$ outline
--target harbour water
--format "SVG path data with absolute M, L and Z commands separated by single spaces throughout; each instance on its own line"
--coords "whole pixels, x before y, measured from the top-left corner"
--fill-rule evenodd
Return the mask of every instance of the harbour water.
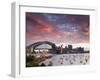
M 89 60 L 90 56 L 89 53 L 81 53 L 75 54 L 76 53 L 72 54 L 50 54 L 53 56 L 39 63 L 39 65 L 44 64 L 47 66 L 50 64 L 53 66 L 66 65 L 84 65 L 89 64 Z

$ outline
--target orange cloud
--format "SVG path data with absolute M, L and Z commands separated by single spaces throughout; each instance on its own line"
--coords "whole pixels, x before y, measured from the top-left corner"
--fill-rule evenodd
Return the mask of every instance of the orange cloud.
M 51 25 L 42 23 L 42 25 L 45 25 L 43 26 L 38 27 L 39 32 L 42 32 L 49 33 L 53 32 L 53 27 Z

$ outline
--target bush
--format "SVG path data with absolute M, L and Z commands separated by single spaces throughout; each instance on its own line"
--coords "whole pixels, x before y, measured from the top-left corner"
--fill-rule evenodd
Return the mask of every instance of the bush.
M 34 67 L 39 66 L 36 58 L 34 57 L 36 56 L 26 56 L 26 67 Z

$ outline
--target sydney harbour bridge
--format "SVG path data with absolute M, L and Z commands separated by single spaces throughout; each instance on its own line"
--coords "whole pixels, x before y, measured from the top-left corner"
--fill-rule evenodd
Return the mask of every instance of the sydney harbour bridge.
M 36 53 L 36 51 L 34 50 L 36 50 L 38 46 L 45 44 L 49 45 L 51 48 L 50 50 L 49 48 L 49 52 L 53 53 L 57 53 L 57 46 L 55 45 L 56 44 L 48 41 L 38 41 L 40 42 L 36 42 L 28 46 L 27 46 L 26 50 L 28 51 L 26 52 L 32 53 Z M 46 48 L 46 47 L 45 46 L 45 48 Z

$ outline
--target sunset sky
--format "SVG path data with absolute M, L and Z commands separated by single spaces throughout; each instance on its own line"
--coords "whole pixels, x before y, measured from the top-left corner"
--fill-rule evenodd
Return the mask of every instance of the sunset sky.
M 26 45 L 29 45 L 35 43 L 33 42 L 42 41 L 48 41 L 52 42 L 56 44 L 89 44 L 89 15 L 82 15 L 66 14 L 59 14 L 43 13 L 31 13 L 27 12 L 26 15 Z

